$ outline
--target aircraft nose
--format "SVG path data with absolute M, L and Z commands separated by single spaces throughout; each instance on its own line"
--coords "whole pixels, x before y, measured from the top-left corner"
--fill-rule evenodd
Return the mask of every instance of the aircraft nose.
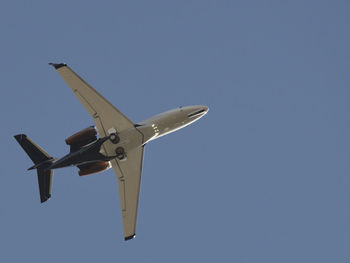
M 202 106 L 205 111 L 206 114 L 209 110 L 209 107 L 207 106 L 203 106 L 205 105 Z
M 204 115 L 209 111 L 209 107 L 204 105 L 199 105 L 201 106 L 197 106 L 197 109 L 202 112 L 203 116 Z
M 208 112 L 209 108 L 207 106 L 201 105 L 197 105 L 199 106 L 192 106 L 188 107 L 187 112 L 187 116 L 190 118 L 199 118 L 203 116 Z

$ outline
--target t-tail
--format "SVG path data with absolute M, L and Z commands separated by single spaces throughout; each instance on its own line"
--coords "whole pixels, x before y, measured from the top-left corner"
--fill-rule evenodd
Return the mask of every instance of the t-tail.
M 14 137 L 28 155 L 35 165 L 31 167 L 27 170 L 37 169 L 40 197 L 41 203 L 47 201 L 51 196 L 53 170 L 47 169 L 54 161 L 53 157 L 52 157 L 39 146 L 32 141 L 27 135 L 23 134 L 19 134 L 14 136 Z

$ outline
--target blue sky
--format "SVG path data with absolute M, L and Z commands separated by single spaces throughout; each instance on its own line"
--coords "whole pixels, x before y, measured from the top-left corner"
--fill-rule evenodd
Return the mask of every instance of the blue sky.
M 350 262 L 350 226 L 350 135 L 349 100 L 350 68 L 349 3 L 345 1 L 154 1 L 35 1 L 4 1 L 0 2 L 0 81 L 1 87 L 0 108 L 2 113 L 1 146 L 2 171 L 0 178 L 0 262 L 118 262 L 185 262 L 189 261 L 210 262 Z M 117 180 L 112 170 L 97 175 L 79 177 L 76 168 L 55 170 L 52 200 L 40 205 L 35 171 L 25 171 L 33 164 L 11 136 L 24 132 L 54 156 L 60 157 L 69 151 L 63 140 L 94 122 L 54 69 L 48 66 L 47 62 L 65 62 L 136 123 L 160 112 L 183 105 L 203 104 L 210 107 L 209 114 L 189 127 L 151 143 L 146 146 L 136 239 L 124 243 Z

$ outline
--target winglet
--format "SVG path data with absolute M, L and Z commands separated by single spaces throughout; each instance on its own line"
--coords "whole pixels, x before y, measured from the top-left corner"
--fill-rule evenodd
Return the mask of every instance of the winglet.
M 127 241 L 132 239 L 136 237 L 136 234 L 133 234 L 133 235 L 125 237 L 125 239 L 123 240 Z
M 49 65 L 53 66 L 56 70 L 62 67 L 67 66 L 67 64 L 63 63 L 55 64 L 57 63 L 49 63 Z

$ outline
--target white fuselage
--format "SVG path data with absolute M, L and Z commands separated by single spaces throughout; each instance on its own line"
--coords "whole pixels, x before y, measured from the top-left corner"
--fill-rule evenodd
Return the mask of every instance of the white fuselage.
M 201 118 L 208 112 L 209 108 L 206 106 L 187 106 L 185 107 L 180 107 L 157 115 L 142 122 L 138 124 L 136 128 L 144 135 L 144 144 L 150 141 L 158 138 L 185 127 Z
M 123 148 L 127 154 L 153 140 L 182 128 L 196 121 L 205 115 L 209 110 L 207 106 L 187 106 L 185 107 L 180 107 L 157 115 L 153 117 L 136 124 L 134 128 L 125 130 L 118 133 L 120 140 L 119 144 L 114 144 L 109 140 L 103 143 L 105 145 L 109 144 L 108 149 L 115 149 L 109 153 L 105 152 L 103 146 L 99 152 L 105 155 L 114 155 L 115 150 L 119 147 L 123 147 Z M 114 133 L 116 129 L 113 128 L 108 131 L 109 134 Z M 143 135 L 142 141 L 138 140 L 140 133 Z

